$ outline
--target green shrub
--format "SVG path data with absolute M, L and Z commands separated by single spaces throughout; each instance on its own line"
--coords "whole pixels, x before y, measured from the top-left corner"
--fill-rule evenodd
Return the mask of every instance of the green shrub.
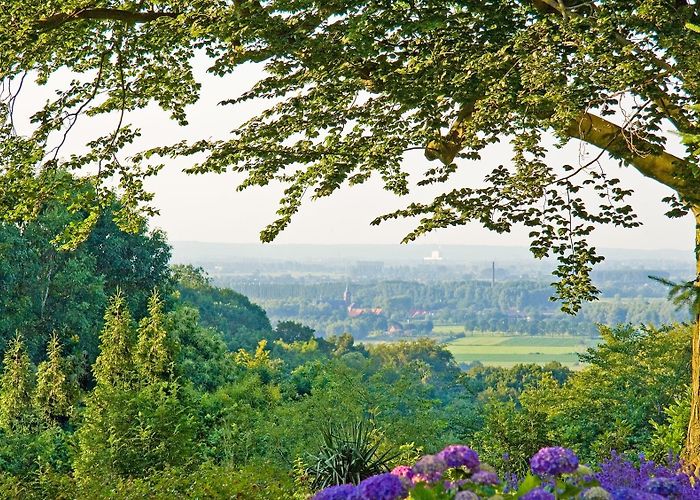
M 130 477 L 143 477 L 170 466 L 176 466 L 198 460 L 196 438 L 197 422 L 193 415 L 187 390 L 171 383 L 147 385 L 139 390 L 97 386 L 89 400 L 83 423 L 77 433 L 78 451 L 74 466 L 76 476 L 82 480 L 95 476 L 103 478 Z
M 645 455 L 650 459 L 657 461 L 661 461 L 671 455 L 680 455 L 683 448 L 687 432 L 689 422 L 691 393 L 688 391 L 682 396 L 678 396 L 671 405 L 667 406 L 664 410 L 667 419 L 662 423 L 658 423 L 652 420 L 650 423 L 653 430 L 649 445 L 646 450 Z
M 238 468 L 227 466 L 219 466 L 209 463 L 201 466 L 193 471 L 185 468 L 167 468 L 147 477 L 127 479 L 120 479 L 110 485 L 96 477 L 82 484 L 77 498 L 88 500 L 107 498 L 123 500 L 162 499 L 160 500 L 189 498 L 198 499 L 259 499 L 263 500 L 278 499 L 292 499 L 295 493 L 295 486 L 287 471 L 266 463 L 254 463 Z

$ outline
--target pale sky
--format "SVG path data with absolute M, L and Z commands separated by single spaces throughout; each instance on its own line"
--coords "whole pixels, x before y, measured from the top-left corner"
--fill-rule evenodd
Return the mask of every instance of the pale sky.
M 239 243 L 257 242 L 260 229 L 273 220 L 282 188 L 273 186 L 237 192 L 235 188 L 242 177 L 236 174 L 192 176 L 180 172 L 192 160 L 176 160 L 170 164 L 146 186 L 156 193 L 155 204 L 161 211 L 151 224 L 166 231 L 171 241 L 197 241 Z M 377 180 L 364 185 L 345 189 L 331 197 L 306 204 L 289 227 L 278 238 L 277 243 L 340 244 L 398 243 L 412 227 L 411 221 L 388 222 L 378 227 L 368 225 L 375 216 L 404 206 L 414 200 L 429 201 L 438 190 L 417 187 L 410 196 L 399 198 L 382 190 Z M 235 107 L 217 107 L 219 100 L 238 96 L 263 75 L 259 67 L 247 64 L 225 80 L 200 73 L 203 86 L 201 100 L 189 110 L 189 126 L 183 129 L 170 122 L 165 114 L 154 107 L 132 114 L 127 121 L 142 129 L 141 147 L 190 139 L 225 137 L 229 131 L 264 107 L 265 102 L 251 102 Z M 635 190 L 632 202 L 644 224 L 641 228 L 630 230 L 608 227 L 599 228 L 590 239 L 600 247 L 692 250 L 693 224 L 690 218 L 670 220 L 662 215 L 667 209 L 660 200 L 671 192 L 654 181 L 645 178 L 631 168 L 619 169 L 613 161 L 609 163 L 624 183 Z M 422 244 L 528 245 L 527 230 L 522 229 L 503 235 L 492 233 L 475 224 L 462 227 L 441 230 L 418 240 Z M 490 148 L 479 163 L 464 161 L 450 186 L 471 185 L 493 168 L 509 161 L 508 141 Z M 47 88 L 29 87 L 18 107 L 18 114 L 28 116 L 29 111 L 48 97 Z M 77 124 L 66 152 L 84 142 L 85 137 L 104 124 L 85 119 Z M 552 161 L 575 164 L 580 152 L 576 142 L 551 154 Z M 405 158 L 411 171 L 420 172 L 429 164 L 419 151 Z M 590 146 L 588 154 L 597 154 Z

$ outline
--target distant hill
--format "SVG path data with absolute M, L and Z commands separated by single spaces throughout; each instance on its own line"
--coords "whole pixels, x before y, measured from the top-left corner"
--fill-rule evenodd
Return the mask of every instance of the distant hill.
M 388 263 L 406 264 L 426 262 L 424 259 L 431 256 L 434 251 L 438 251 L 442 264 L 448 265 L 452 263 L 458 264 L 497 261 L 503 263 L 534 262 L 533 258 L 526 247 L 471 245 L 430 245 L 420 244 L 398 245 L 316 245 L 294 244 L 242 244 L 176 241 L 173 244 L 173 263 L 219 263 L 235 261 L 286 261 L 309 262 L 331 262 L 382 261 Z M 657 267 L 663 264 L 692 265 L 692 253 L 679 250 L 602 249 L 598 252 L 606 257 L 608 263 L 623 262 L 630 266 Z

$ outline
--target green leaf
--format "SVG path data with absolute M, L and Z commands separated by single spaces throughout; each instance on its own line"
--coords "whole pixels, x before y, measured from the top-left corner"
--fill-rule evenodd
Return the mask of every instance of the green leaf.
M 529 473 L 521 483 L 517 491 L 518 495 L 520 496 L 540 486 L 542 482 L 540 478 Z

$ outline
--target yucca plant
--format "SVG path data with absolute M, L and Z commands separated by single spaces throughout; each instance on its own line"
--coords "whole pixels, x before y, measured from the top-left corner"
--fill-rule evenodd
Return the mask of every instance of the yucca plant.
M 364 419 L 349 423 L 328 423 L 321 429 L 322 441 L 321 449 L 315 454 L 309 455 L 307 473 L 311 481 L 312 489 L 317 490 L 330 486 L 351 483 L 356 484 L 368 477 L 389 471 L 389 464 L 399 455 L 395 450 L 387 446 L 381 432 L 371 423 Z

